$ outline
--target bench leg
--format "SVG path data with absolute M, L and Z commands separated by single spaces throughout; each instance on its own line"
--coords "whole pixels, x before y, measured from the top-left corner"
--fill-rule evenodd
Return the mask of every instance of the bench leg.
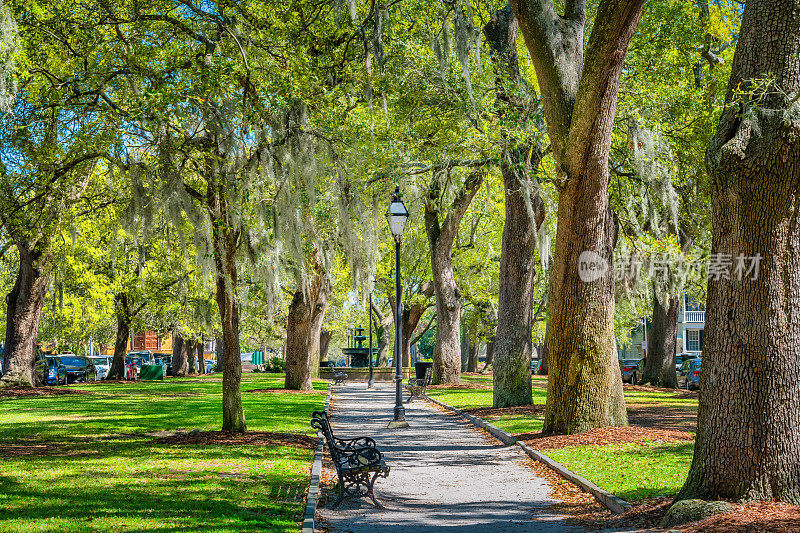
M 386 508 L 376 499 L 374 492 L 374 483 L 378 477 L 388 477 L 388 471 L 380 470 L 373 473 L 368 472 L 364 472 L 345 477 L 339 474 L 339 495 L 331 508 L 334 509 L 346 499 L 354 497 L 361 497 L 368 496 L 376 507 L 380 509 Z

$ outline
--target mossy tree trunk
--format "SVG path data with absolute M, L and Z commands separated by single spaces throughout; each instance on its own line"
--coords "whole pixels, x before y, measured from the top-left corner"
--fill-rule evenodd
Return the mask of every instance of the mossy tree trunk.
M 667 306 L 662 305 L 659 299 L 654 296 L 653 301 L 653 315 L 648 340 L 648 350 L 642 376 L 641 383 L 648 383 L 657 387 L 677 388 L 676 361 L 676 339 L 681 297 L 673 297 L 668 299 Z
M 716 132 L 706 153 L 706 164 L 711 180 L 712 214 L 712 257 L 733 258 L 729 276 L 712 276 L 709 281 L 696 443 L 690 473 L 677 499 L 777 500 L 800 504 L 800 286 L 800 115 L 796 96 L 800 87 L 800 3 L 796 0 L 746 0 L 726 101 Z M 758 257 L 758 272 L 748 271 L 756 266 L 751 257 Z M 738 263 L 746 267 L 737 272 Z
M 628 425 L 620 371 L 617 361 L 613 319 L 615 305 L 612 255 L 616 236 L 616 219 L 609 205 L 609 154 L 621 72 L 628 46 L 638 23 L 645 0 L 601 0 L 593 19 L 588 45 L 583 42 L 586 17 L 586 0 L 565 0 L 563 15 L 557 13 L 551 0 L 510 0 L 535 68 L 541 92 L 548 135 L 559 173 L 559 194 L 556 238 L 550 288 L 549 319 L 550 324 L 548 393 L 543 432 L 547 434 L 569 434 L 609 425 Z
M 34 371 L 37 331 L 50 278 L 44 267 L 49 261 L 49 248 L 42 239 L 32 247 L 18 241 L 19 267 L 14 286 L 6 297 L 6 328 L 3 365 L 3 376 L 0 382 L 0 386 L 39 386 Z
M 307 290 L 300 289 L 295 292 L 289 308 L 287 323 L 286 363 L 285 388 L 295 390 L 312 390 L 311 380 L 318 375 L 319 355 L 319 345 L 321 329 L 328 303 L 329 285 L 328 279 L 322 269 L 318 267 L 317 274 L 309 283 Z
M 461 221 L 469 205 L 483 182 L 485 171 L 477 169 L 468 176 L 462 189 L 458 191 L 443 222 L 439 220 L 441 196 L 436 177 L 428 192 L 425 203 L 425 224 L 431 255 L 433 282 L 437 314 L 437 337 L 433 353 L 433 382 L 439 384 L 460 382 L 461 356 L 460 338 L 461 324 L 461 309 L 460 292 L 455 280 L 452 258 L 452 248 Z
M 192 375 L 198 373 L 197 362 L 197 352 L 198 342 L 195 340 L 187 341 L 188 367 L 188 374 Z

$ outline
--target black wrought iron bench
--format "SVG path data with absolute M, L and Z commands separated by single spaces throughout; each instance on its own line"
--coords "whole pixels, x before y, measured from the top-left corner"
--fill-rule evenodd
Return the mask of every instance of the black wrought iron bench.
M 348 374 L 343 371 L 339 370 L 338 371 L 334 369 L 333 373 L 334 379 L 334 385 L 345 384 L 348 377 Z
M 327 413 L 323 411 L 315 411 L 312 415 L 311 426 L 322 431 L 338 476 L 338 498 L 331 508 L 336 508 L 346 497 L 359 497 L 368 496 L 377 508 L 384 508 L 375 497 L 373 490 L 374 484 L 378 477 L 388 478 L 390 468 L 385 462 L 382 454 L 377 448 L 375 441 L 369 437 L 359 437 L 351 439 L 339 439 L 334 436 Z
M 427 367 L 424 378 L 412 378 L 407 381 L 406 388 L 409 391 L 410 395 L 407 402 L 411 402 L 414 398 L 418 398 L 425 395 L 427 387 L 431 382 L 433 374 L 433 368 Z

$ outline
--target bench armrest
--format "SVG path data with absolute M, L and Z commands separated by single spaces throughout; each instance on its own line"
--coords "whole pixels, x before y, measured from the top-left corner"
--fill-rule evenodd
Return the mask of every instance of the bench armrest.
M 357 447 L 344 450 L 340 455 L 340 459 L 342 466 L 348 469 L 355 469 L 375 466 L 379 464 L 383 461 L 383 455 L 376 447 Z

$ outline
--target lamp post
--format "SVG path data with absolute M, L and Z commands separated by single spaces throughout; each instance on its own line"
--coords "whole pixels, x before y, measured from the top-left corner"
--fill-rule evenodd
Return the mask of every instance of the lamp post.
M 396 187 L 386 217 L 395 242 L 396 319 L 395 350 L 394 354 L 396 373 L 395 379 L 396 389 L 396 398 L 393 421 L 389 423 L 389 427 L 409 427 L 405 419 L 405 411 L 402 398 L 402 345 L 401 340 L 402 330 L 401 326 L 402 318 L 401 288 L 400 281 L 400 249 L 403 231 L 410 214 L 402 202 L 399 187 Z
M 369 369 L 368 388 L 374 388 L 373 367 L 373 338 L 372 334 L 373 330 L 372 305 L 372 286 L 371 288 L 369 298 L 369 350 L 368 354 L 369 360 Z

